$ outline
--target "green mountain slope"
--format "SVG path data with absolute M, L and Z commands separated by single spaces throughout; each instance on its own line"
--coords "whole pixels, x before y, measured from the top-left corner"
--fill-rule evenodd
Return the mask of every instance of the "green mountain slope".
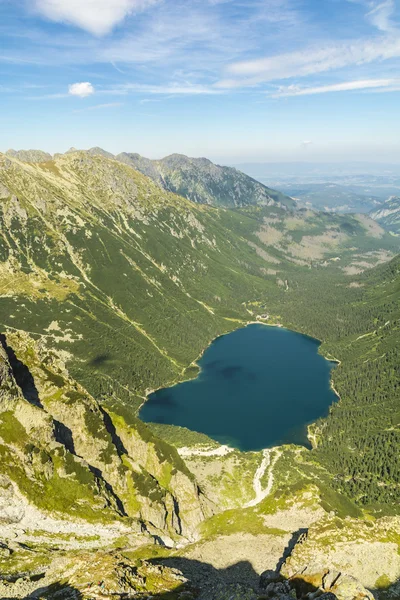
M 326 278 L 317 278 L 311 272 L 309 277 L 301 279 L 302 289 L 295 292 L 282 309 L 288 324 L 324 341 L 320 351 L 327 357 L 341 362 L 332 374 L 333 384 L 341 400 L 331 408 L 329 416 L 310 427 L 310 437 L 315 449 L 312 455 L 334 475 L 334 486 L 362 505 L 381 510 L 384 505 L 389 512 L 398 512 L 398 498 L 400 486 L 400 473 L 398 462 L 400 443 L 400 382 L 399 359 L 400 321 L 400 257 L 396 258 L 386 265 L 381 265 L 354 278 L 352 288 L 337 280 L 334 289 Z
M 383 227 L 387 230 L 392 232 L 398 234 L 400 233 L 400 198 L 393 196 L 380 206 L 379 209 L 375 210 L 370 213 L 371 218 L 375 220 Z
M 356 218 L 310 213 L 292 215 L 276 206 L 235 212 L 197 205 L 161 189 L 135 170 L 116 161 L 83 153 L 69 153 L 49 162 L 32 165 L 5 158 L 1 160 L 2 202 L 1 290 L 0 315 L 3 327 L 17 327 L 45 339 L 69 356 L 68 369 L 94 395 L 116 395 L 137 405 L 149 390 L 178 379 L 214 337 L 251 318 L 261 297 L 279 303 L 285 296 L 285 281 L 293 270 L 331 266 L 337 273 L 358 271 L 389 257 L 396 240 Z M 358 257 L 363 249 L 367 251 L 363 261 Z M 132 357 L 129 369 L 126 363 L 126 356 Z
M 103 158 L 78 153 L 58 157 L 56 161 L 34 166 L 3 159 L 1 172 L 4 189 L 2 207 L 2 325 L 15 326 L 51 340 L 59 349 L 71 353 L 74 376 L 79 375 L 93 392 L 106 394 L 117 389 L 120 395 L 144 394 L 145 390 L 182 376 L 182 371 L 195 359 L 214 336 L 233 327 L 234 323 L 225 318 L 245 317 L 246 312 L 242 303 L 260 293 L 264 286 L 262 271 L 266 263 L 236 231 L 245 233 L 247 224 L 237 215 L 209 210 L 166 192 L 129 167 Z M 131 369 L 126 370 L 125 355 L 134 357 Z M 15 305 L 15 297 L 22 300 Z

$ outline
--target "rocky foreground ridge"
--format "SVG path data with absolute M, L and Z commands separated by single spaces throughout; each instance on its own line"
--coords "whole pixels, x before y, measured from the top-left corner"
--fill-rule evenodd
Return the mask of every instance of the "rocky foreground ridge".
M 126 556 L 118 552 L 110 553 L 76 553 L 75 557 L 63 558 L 58 559 L 47 572 L 35 577 L 21 577 L 13 582 L 0 582 L 0 592 L 3 599 L 17 598 L 50 600 L 63 599 L 88 600 L 92 599 L 133 598 L 137 600 L 295 600 L 374 600 L 374 596 L 354 578 L 338 571 L 327 568 L 320 571 L 307 567 L 293 577 L 287 578 L 283 575 L 284 569 L 280 572 L 269 570 L 253 581 L 247 581 L 239 575 L 239 581 L 234 581 L 235 577 L 227 572 L 214 573 L 211 565 L 197 564 L 181 568 L 169 567 L 161 561 L 129 561 Z M 197 569 L 197 574 L 191 576 L 191 569 Z M 2 551 L 12 551 L 8 548 L 3 547 Z

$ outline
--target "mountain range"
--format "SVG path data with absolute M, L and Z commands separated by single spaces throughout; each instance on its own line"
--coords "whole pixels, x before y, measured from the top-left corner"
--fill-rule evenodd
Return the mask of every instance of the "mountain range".
M 177 155 L 153 162 L 135 155 L 111 156 L 97 148 L 52 156 L 36 151 L 0 153 L 0 534 L 0 564 L 6 580 L 0 584 L 1 597 L 25 597 L 41 588 L 47 597 L 96 597 L 104 592 L 164 598 L 258 598 L 257 585 L 281 598 L 316 591 L 334 593 L 339 600 L 370 598 L 363 585 L 379 594 L 391 586 L 392 593 L 400 576 L 398 492 L 399 400 L 398 342 L 400 317 L 399 240 L 366 215 L 343 215 L 299 209 L 293 201 L 233 169 Z M 249 454 L 225 449 L 206 437 L 180 428 L 144 425 L 136 413 L 151 391 L 198 375 L 196 360 L 215 337 L 253 321 L 284 325 L 322 340 L 321 353 L 340 362 L 332 381 L 341 399 L 325 418 L 309 426 L 312 450 L 292 445 Z M 270 492 L 254 502 L 257 486 Z M 300 581 L 298 591 L 289 583 L 297 572 Z M 341 579 L 342 570 L 361 581 Z M 274 570 L 260 582 L 257 575 L 268 569 Z
M 159 187 L 187 198 L 197 203 L 226 207 L 237 207 L 249 205 L 268 205 L 277 204 L 281 206 L 293 208 L 296 204 L 290 197 L 269 188 L 234 168 L 216 165 L 206 158 L 191 158 L 178 154 L 174 154 L 159 160 L 151 160 L 134 153 L 121 153 L 115 156 L 101 148 L 95 147 L 88 150 L 87 154 L 94 156 L 98 155 L 125 163 L 152 179 Z M 53 159 L 50 155 L 39 150 L 20 151 L 8 150 L 6 154 L 27 162 L 39 163 Z M 73 153 L 77 150 L 72 148 L 67 153 Z

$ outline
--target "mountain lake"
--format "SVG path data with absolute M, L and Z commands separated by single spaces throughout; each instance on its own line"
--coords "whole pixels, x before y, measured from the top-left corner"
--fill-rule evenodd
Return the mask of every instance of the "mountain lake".
M 338 399 L 330 384 L 330 374 L 336 363 L 330 362 L 317 352 L 321 342 L 307 336 L 279 327 L 252 324 L 226 335 L 216 338 L 205 351 L 198 363 L 201 370 L 197 378 L 152 393 L 141 409 L 139 416 L 143 421 L 180 426 L 205 434 L 217 441 L 245 451 L 257 450 L 287 443 L 299 444 L 310 447 L 307 437 L 307 425 L 328 414 L 329 407 Z

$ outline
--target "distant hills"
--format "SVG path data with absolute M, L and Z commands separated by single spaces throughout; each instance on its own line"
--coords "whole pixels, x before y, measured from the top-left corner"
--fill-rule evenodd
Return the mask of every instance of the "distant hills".
M 279 182 L 279 187 L 286 193 L 295 199 L 299 207 L 307 207 L 316 210 L 322 210 L 330 212 L 343 213 L 367 213 L 371 210 L 381 205 L 383 199 L 365 190 L 365 186 L 355 185 L 345 182 L 344 184 L 328 182 L 324 183 L 296 183 Z
M 345 163 L 330 163 L 298 162 L 296 163 L 252 163 L 233 165 L 251 177 L 276 189 L 296 200 L 297 206 L 340 213 L 368 213 L 376 210 L 389 196 L 400 196 L 400 172 L 399 165 L 349 162 Z
M 179 154 L 173 154 L 159 160 L 152 160 L 135 153 L 121 153 L 116 156 L 98 147 L 94 147 L 86 151 L 89 155 L 96 155 L 114 159 L 128 165 L 153 180 L 160 188 L 180 195 L 196 203 L 231 208 L 242 207 L 252 205 L 266 206 L 277 205 L 284 208 L 293 208 L 297 205 L 292 198 L 278 191 L 271 189 L 235 168 L 217 165 L 205 158 L 192 158 Z M 51 160 L 53 156 L 38 150 L 9 150 L 6 154 L 24 162 L 39 163 Z M 71 148 L 66 154 L 75 152 L 76 148 Z

